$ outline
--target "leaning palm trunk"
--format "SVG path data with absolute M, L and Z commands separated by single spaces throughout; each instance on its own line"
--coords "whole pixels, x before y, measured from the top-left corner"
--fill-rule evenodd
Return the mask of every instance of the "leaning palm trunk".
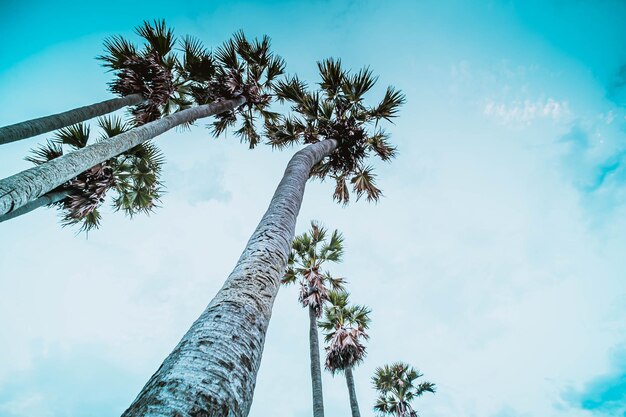
M 56 203 L 68 197 L 70 193 L 67 191 L 59 191 L 55 192 L 51 192 L 40 197 L 24 205 L 19 208 L 8 213 L 4 215 L 0 216 L 0 223 L 20 216 L 28 213 L 40 207 Z
M 124 412 L 123 417 L 167 417 L 182 416 L 243 417 L 248 415 L 251 406 L 255 384 L 273 304 L 283 276 L 295 231 L 295 224 L 311 168 L 338 145 L 336 140 L 324 140 L 300 150 L 291 160 L 265 214 L 247 244 L 233 271 L 217 294 L 158 370 L 149 380 L 130 407 Z
M 309 306 L 310 330 L 309 328 L 310 348 L 310 362 L 312 386 L 313 404 L 313 417 L 324 417 L 323 393 L 322 386 L 321 369 L 319 349 L 319 339 L 317 325 L 317 316 L 313 307 Z
M 29 169 L 0 181 L 0 216 L 10 212 L 36 199 L 54 189 L 92 167 L 122 153 L 179 125 L 234 109 L 245 102 L 245 98 L 241 96 L 233 99 L 199 106 L 180 111 L 115 136 L 113 138 L 96 143 Z
M 360 417 L 360 413 L 357 399 L 356 394 L 353 375 L 352 371 L 352 367 L 346 367 L 344 371 L 349 392 L 350 402 L 352 417 Z
M 0 145 L 17 141 L 52 131 L 110 113 L 125 107 L 138 104 L 144 101 L 142 94 L 133 94 L 122 97 L 111 99 L 52 115 L 26 121 L 3 127 L 0 127 Z

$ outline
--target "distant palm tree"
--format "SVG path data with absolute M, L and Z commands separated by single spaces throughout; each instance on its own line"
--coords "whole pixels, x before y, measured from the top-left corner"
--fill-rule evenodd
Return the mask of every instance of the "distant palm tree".
M 266 110 L 272 99 L 270 90 L 276 77 L 282 74 L 285 62 L 270 51 L 269 38 L 250 41 L 240 32 L 215 51 L 215 58 L 196 41 L 190 38 L 186 39 L 185 59 L 181 67 L 191 82 L 186 86 L 197 105 L 181 109 L 158 120 L 150 121 L 158 111 L 167 113 L 168 104 L 163 104 L 164 110 L 152 106 L 142 107 L 134 114 L 145 124 L 122 133 L 109 140 L 89 145 L 7 178 L 0 180 L 0 216 L 10 212 L 46 194 L 90 169 L 135 147 L 177 126 L 186 126 L 201 118 L 215 115 L 214 134 L 218 135 L 241 118 L 241 127 L 234 132 L 253 148 L 258 142 L 259 135 L 254 131 L 257 120 L 271 121 L 277 119 L 277 114 Z
M 107 54 L 97 57 L 116 75 L 109 88 L 120 97 L 81 107 L 61 113 L 34 119 L 3 127 L 0 127 L 0 145 L 24 139 L 75 124 L 110 113 L 128 106 L 135 106 L 133 110 L 138 125 L 159 117 L 162 110 L 170 111 L 175 107 L 186 108 L 192 103 L 185 97 L 186 93 L 181 76 L 175 72 L 181 66 L 173 52 L 176 40 L 171 29 L 167 28 L 163 19 L 152 23 L 145 22 L 134 30 L 145 42 L 143 48 L 139 49 L 134 44 L 118 35 L 105 40 L 104 44 Z
M 417 417 L 416 411 L 412 408 L 410 403 L 416 398 L 421 396 L 427 392 L 435 393 L 435 384 L 428 382 L 421 382 L 417 385 L 417 380 L 423 376 L 420 372 L 403 362 L 397 362 L 390 365 L 385 365 L 376 369 L 375 374 L 372 380 L 375 389 L 379 392 L 379 396 L 373 410 L 380 412 L 378 413 L 382 416 L 389 415 L 396 417 Z
M 324 304 L 328 299 L 329 287 L 335 290 L 341 289 L 344 281 L 340 278 L 333 278 L 329 272 L 322 272 L 320 268 L 327 262 L 340 262 L 343 251 L 343 237 L 336 229 L 327 241 L 327 230 L 316 222 L 312 221 L 310 231 L 296 237 L 293 241 L 287 269 L 282 281 L 283 284 L 292 284 L 299 280 L 300 286 L 299 300 L 303 307 L 308 307 L 309 318 L 310 361 L 313 399 L 313 417 L 323 417 L 324 413 L 319 344 L 317 325 L 318 319 L 321 315 Z
M 319 326 L 325 334 L 325 341 L 330 344 L 326 347 L 326 359 L 325 366 L 333 375 L 339 371 L 343 371 L 345 375 L 349 393 L 352 417 L 361 417 L 354 384 L 353 368 L 362 362 L 365 355 L 366 349 L 362 342 L 369 338 L 366 332 L 370 322 L 369 314 L 371 313 L 370 309 L 364 306 L 348 304 L 348 293 L 344 292 L 331 291 L 328 295 L 330 300 L 324 310 L 324 319 L 319 322 Z
M 369 201 L 380 198 L 380 191 L 373 186 L 371 170 L 364 165 L 371 151 L 387 161 L 396 151 L 388 144 L 386 134 L 377 128 L 377 121 L 394 117 L 405 96 L 389 87 L 381 103 L 373 108 L 363 105 L 363 95 L 373 84 L 374 80 L 369 71 L 364 70 L 355 76 L 343 70 L 337 61 L 329 60 L 319 64 L 323 80 L 321 93 L 307 93 L 303 84 L 292 79 L 278 87 L 279 96 L 294 103 L 294 111 L 305 117 L 279 117 L 273 122 L 268 122 L 267 133 L 275 147 L 304 141 L 310 145 L 299 151 L 291 158 L 267 210 L 247 244 L 234 269 L 220 290 L 145 386 L 123 416 L 137 416 L 205 415 L 215 417 L 248 416 L 273 304 L 286 268 L 295 232 L 296 220 L 302 201 L 306 184 L 312 173 L 321 178 L 332 174 L 341 179 L 350 178 L 357 197 L 366 194 Z M 339 188 L 340 201 L 346 203 L 348 190 Z M 373 124 L 374 132 L 367 130 Z

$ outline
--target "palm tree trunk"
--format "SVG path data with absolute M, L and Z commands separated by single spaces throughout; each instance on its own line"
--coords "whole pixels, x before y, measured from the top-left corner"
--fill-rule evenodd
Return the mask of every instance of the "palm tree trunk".
M 122 417 L 206 417 L 244 417 L 248 415 L 252 402 L 257 373 L 259 368 L 272 307 L 280 285 L 295 232 L 295 224 L 311 168 L 338 145 L 335 140 L 325 140 L 299 150 L 290 161 L 267 210 L 246 246 L 233 271 L 212 301 L 141 391 L 136 399 L 124 413 Z
M 29 120 L 0 128 L 0 145 L 9 143 L 45 133 L 100 116 L 120 109 L 124 107 L 141 103 L 144 99 L 141 94 L 133 94 L 127 96 L 111 99 L 52 115 Z
M 319 338 L 317 326 L 317 316 L 313 307 L 309 306 L 309 310 L 310 326 L 309 330 L 310 346 L 310 361 L 313 401 L 313 417 L 324 417 L 323 395 L 319 346 Z
M 356 394 L 353 375 L 352 371 L 352 367 L 347 367 L 344 371 L 349 392 L 350 402 L 352 417 L 360 417 L 360 413 L 357 399 Z
M 245 98 L 240 96 L 234 99 L 198 106 L 183 110 L 117 135 L 112 138 L 90 145 L 4 179 L 0 181 L 0 215 L 8 213 L 34 200 L 66 182 L 88 169 L 122 153 L 179 125 L 234 109 L 245 102 Z
M 8 213 L 4 215 L 0 216 L 0 223 L 20 216 L 28 213 L 40 207 L 56 203 L 64 199 L 69 195 L 69 191 L 60 191 L 48 193 L 39 198 L 24 205 L 19 208 Z

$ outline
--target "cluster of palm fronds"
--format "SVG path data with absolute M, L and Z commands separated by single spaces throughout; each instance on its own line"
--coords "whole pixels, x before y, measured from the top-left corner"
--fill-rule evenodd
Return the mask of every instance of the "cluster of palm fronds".
M 417 417 L 417 413 L 411 406 L 411 401 L 427 392 L 435 393 L 435 384 L 428 382 L 415 383 L 419 378 L 423 376 L 420 372 L 403 362 L 397 362 L 390 365 L 385 365 L 376 369 L 375 374 L 372 380 L 374 387 L 378 390 L 380 394 L 374 407 L 375 410 L 383 414 L 391 414 L 398 417 Z
M 317 324 L 325 332 L 325 341 L 327 342 L 325 367 L 332 373 L 351 367 L 363 361 L 366 351 L 365 345 L 361 342 L 369 339 L 368 334 L 364 331 L 368 329 L 370 320 L 369 315 L 371 311 L 366 306 L 348 304 L 348 293 L 344 291 L 330 291 L 329 296 L 329 302 L 325 309 L 324 319 Z
M 112 189 L 117 193 L 113 203 L 115 210 L 121 210 L 131 216 L 140 212 L 148 213 L 154 209 L 162 194 L 162 185 L 159 178 L 164 160 L 160 150 L 152 143 L 144 143 L 114 158 L 92 167 L 59 187 L 54 191 L 63 191 L 68 195 L 55 204 L 63 213 L 62 224 L 67 225 L 81 224 L 80 231 L 88 231 L 99 226 L 101 218 L 98 208 L 104 203 L 107 192 Z M 54 137 L 45 144 L 32 151 L 33 155 L 25 159 L 38 165 L 64 155 L 64 147 L 73 150 L 83 148 L 89 144 L 90 128 L 86 125 L 81 123 L 58 130 Z M 117 117 L 101 117 L 98 123 L 103 132 L 99 140 L 106 140 L 130 129 L 130 125 Z
M 293 283 L 300 277 L 300 291 L 299 300 L 302 305 L 313 309 L 317 317 L 321 316 L 323 309 L 323 305 L 329 298 L 329 289 L 340 290 L 345 281 L 341 278 L 334 277 L 328 272 L 321 272 L 320 267 L 327 262 L 339 262 L 343 253 L 343 237 L 336 229 L 332 234 L 327 242 L 327 230 L 316 222 L 314 220 L 311 224 L 311 230 L 298 236 L 293 240 L 292 249 L 288 261 L 288 266 L 282 281 L 285 285 Z
M 209 50 L 196 38 L 188 36 L 178 41 L 171 29 L 167 28 L 164 21 L 155 21 L 154 23 L 144 22 L 135 32 L 146 41 L 142 49 L 120 36 L 115 36 L 104 41 L 107 54 L 97 57 L 116 74 L 114 80 L 109 84 L 111 91 L 121 95 L 141 94 L 146 100 L 134 108 L 135 123 L 139 125 L 155 120 L 164 115 L 187 108 L 194 104 L 206 104 L 239 97 L 245 98 L 245 102 L 238 108 L 219 115 L 213 125 L 213 133 L 217 136 L 236 123 L 240 114 L 241 124 L 235 133 L 252 148 L 261 140 L 255 123 L 276 120 L 277 114 L 267 109 L 272 100 L 271 90 L 277 77 L 283 74 L 285 65 L 283 59 L 272 52 L 269 38 L 265 36 L 261 39 L 248 40 L 242 32 L 238 32 L 213 52 Z
M 315 166 L 311 174 L 321 179 L 331 176 L 336 182 L 334 199 L 344 204 L 348 204 L 349 198 L 348 180 L 352 184 L 352 188 L 358 199 L 365 195 L 368 201 L 377 201 L 382 194 L 375 184 L 373 168 L 364 163 L 372 152 L 385 162 L 396 156 L 396 149 L 388 142 L 388 136 L 382 128 L 378 127 L 378 122 L 384 119 L 389 121 L 397 115 L 398 108 L 406 101 L 404 95 L 391 87 L 388 88 L 383 99 L 377 106 L 369 107 L 364 104 L 364 95 L 375 86 L 376 79 L 367 67 L 354 74 L 343 69 L 339 60 L 328 59 L 317 64 L 322 79 L 320 91 L 309 92 L 307 85 L 296 76 L 277 83 L 276 94 L 279 99 L 292 103 L 293 115 L 280 117 L 267 123 L 266 132 L 270 142 L 275 147 L 281 148 L 296 143 L 313 143 L 327 139 L 335 139 L 338 143 L 338 148 Z

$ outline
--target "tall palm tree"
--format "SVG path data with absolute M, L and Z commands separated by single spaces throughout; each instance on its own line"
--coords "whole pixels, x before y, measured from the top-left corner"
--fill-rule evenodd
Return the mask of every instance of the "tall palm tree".
M 394 117 L 405 97 L 389 88 L 380 105 L 368 109 L 362 102 L 362 82 L 341 69 L 337 61 L 329 61 L 340 70 L 334 72 L 333 84 L 323 83 L 322 89 L 333 94 L 316 103 L 330 109 L 331 117 L 317 123 L 317 118 L 307 119 L 311 124 L 305 141 L 310 144 L 295 154 L 289 162 L 267 210 L 248 242 L 234 269 L 220 290 L 124 413 L 123 417 L 190 415 L 220 417 L 243 417 L 249 413 L 273 304 L 286 268 L 295 232 L 295 223 L 302 201 L 305 187 L 314 167 L 327 166 L 337 175 L 358 177 L 353 184 L 358 196 L 367 193 L 365 185 L 372 185 L 355 171 L 364 164 L 370 150 L 389 159 L 391 148 L 376 129 L 372 136 L 366 128 L 380 120 Z M 275 122 L 267 124 L 271 142 L 287 144 L 303 140 L 304 131 L 297 127 L 286 127 L 287 122 L 295 118 L 278 117 Z M 295 111 L 299 112 L 299 102 L 307 101 L 312 93 L 304 93 L 305 86 L 299 84 L 294 89 Z M 323 79 L 329 79 L 328 60 L 319 64 Z M 379 198 L 380 192 L 371 195 L 371 199 Z M 318 131 L 315 126 L 324 127 Z
M 361 363 L 366 353 L 366 349 L 362 342 L 370 338 L 365 331 L 369 328 L 371 310 L 364 306 L 348 304 L 348 293 L 344 292 L 330 291 L 329 296 L 329 301 L 324 310 L 324 319 L 318 323 L 325 333 L 325 341 L 330 344 L 326 347 L 326 357 L 325 366 L 333 375 L 339 371 L 343 371 L 345 375 L 349 394 L 352 417 L 360 417 L 360 412 L 356 395 L 353 373 L 354 366 Z
M 63 225 L 81 224 L 81 231 L 87 231 L 99 227 L 101 216 L 98 209 L 102 204 L 109 189 L 117 193 L 112 205 L 116 211 L 123 211 L 131 217 L 138 213 L 149 213 L 154 209 L 162 193 L 160 177 L 161 169 L 164 159 L 159 149 L 152 143 L 143 143 L 115 157 L 95 166 L 28 205 L 17 210 L 19 214 L 23 214 L 45 204 L 55 205 L 64 212 L 62 220 Z M 53 139 L 36 149 L 27 160 L 39 165 L 62 156 L 64 147 L 76 150 L 87 146 L 90 134 L 89 127 L 80 123 L 58 131 Z M 101 117 L 98 122 L 103 131 L 99 141 L 109 140 L 115 136 L 129 130 L 132 126 L 128 123 L 124 123 L 119 117 Z M 15 211 L 0 217 L 0 222 L 16 217 Z
M 308 307 L 309 318 L 310 365 L 311 371 L 313 406 L 313 417 L 324 417 L 324 411 L 318 329 L 318 320 L 322 313 L 324 304 L 329 298 L 329 287 L 335 290 L 341 289 L 344 282 L 344 279 L 332 277 L 329 272 L 322 272 L 320 268 L 327 262 L 339 262 L 343 253 L 343 237 L 336 229 L 327 241 L 327 230 L 316 222 L 312 221 L 310 231 L 296 237 L 293 241 L 286 272 L 281 282 L 285 284 L 293 284 L 298 280 L 300 285 L 299 301 L 304 308 Z
M 216 116 L 217 120 L 214 124 L 214 133 L 218 134 L 241 119 L 241 127 L 234 132 L 252 147 L 257 144 L 259 135 L 255 131 L 257 119 L 269 122 L 277 119 L 277 114 L 267 109 L 272 99 L 270 92 L 274 81 L 284 70 L 284 61 L 271 52 L 269 38 L 249 41 L 240 31 L 215 52 L 215 58 L 196 41 L 186 38 L 187 51 L 183 67 L 190 74 L 189 94 L 194 97 L 197 105 L 182 109 L 156 120 L 148 122 L 105 141 L 98 142 L 46 162 L 0 181 L 0 216 L 10 212 L 37 199 L 88 170 L 137 146 L 177 126 L 187 126 L 200 118 Z M 161 109 L 152 107 L 137 113 L 143 122 L 152 118 Z M 162 106 L 167 110 L 167 103 Z
M 372 380 L 375 389 L 380 393 L 374 408 L 381 416 L 388 415 L 399 417 L 417 417 L 417 412 L 412 408 L 411 403 L 415 398 L 422 396 L 425 392 L 435 393 L 436 385 L 428 381 L 417 383 L 417 380 L 424 375 L 404 362 L 397 362 L 390 365 L 385 365 L 376 369 L 375 374 Z
M 184 108 L 192 103 L 185 97 L 184 83 L 176 72 L 180 65 L 174 53 L 175 38 L 172 30 L 168 28 L 163 20 L 156 20 L 152 23 L 145 21 L 134 30 L 144 41 L 144 45 L 140 48 L 121 36 L 114 36 L 105 40 L 104 44 L 106 53 L 98 58 L 104 62 L 104 66 L 114 72 L 114 78 L 110 85 L 110 90 L 120 96 L 118 97 L 60 113 L 18 123 L 0 128 L 0 144 L 9 143 L 52 131 L 110 113 L 128 106 L 134 106 L 133 112 L 139 125 L 156 119 L 164 108 L 171 111 L 173 105 Z

